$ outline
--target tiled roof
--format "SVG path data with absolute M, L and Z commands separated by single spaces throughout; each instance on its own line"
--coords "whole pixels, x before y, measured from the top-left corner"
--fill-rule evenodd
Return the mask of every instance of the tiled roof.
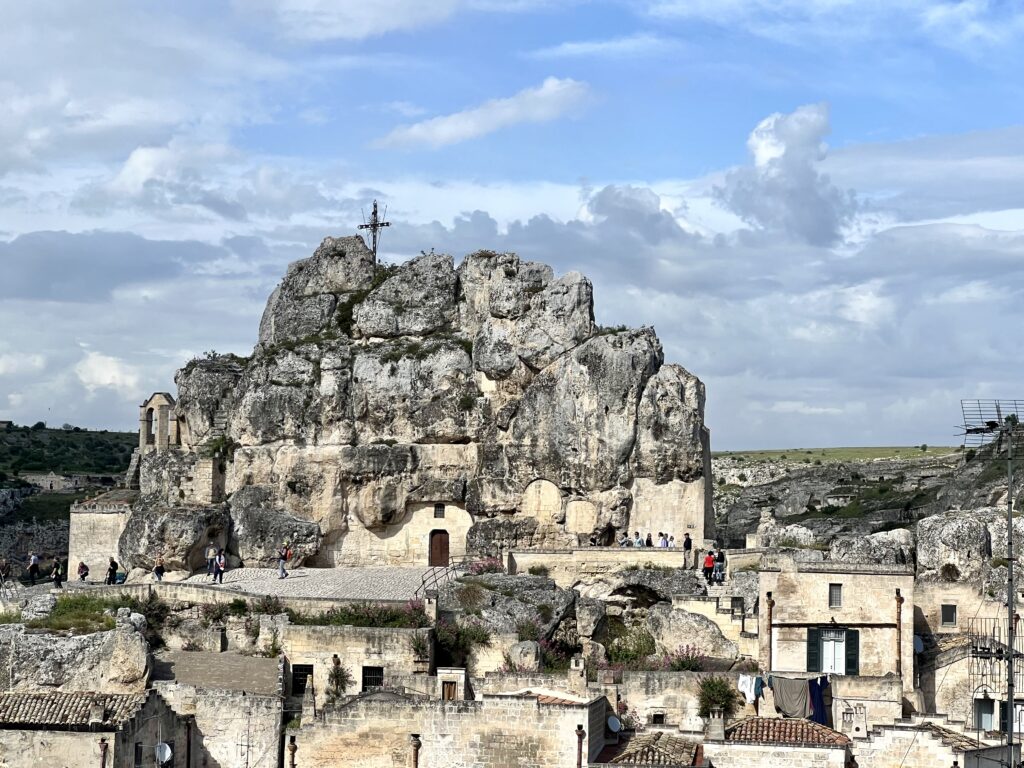
M 938 725 L 930 722 L 924 722 L 919 725 L 917 729 L 937 735 L 944 743 L 954 747 L 957 751 L 965 752 L 974 749 L 984 749 L 987 745 L 967 735 Z
M 731 742 L 750 742 L 780 744 L 834 746 L 843 746 L 851 743 L 849 737 L 826 726 L 815 723 L 805 719 L 791 719 L 751 717 L 725 728 L 725 740 Z
M 693 765 L 698 748 L 697 744 L 677 736 L 662 732 L 645 732 L 636 734 L 603 752 L 599 760 L 612 765 L 631 765 L 685 767 Z
M 0 728 L 10 728 L 20 726 L 64 726 L 70 728 L 90 725 L 92 705 L 103 705 L 103 725 L 115 727 L 133 716 L 146 700 L 146 694 L 101 694 L 82 692 L 69 693 L 52 692 L 48 693 L 0 693 Z
M 589 703 L 587 699 L 580 697 L 575 697 L 571 694 L 557 691 L 539 689 L 535 690 L 528 689 L 518 690 L 519 691 L 495 694 L 497 696 L 512 696 L 531 697 L 536 698 L 539 704 L 554 705 L 580 706 Z

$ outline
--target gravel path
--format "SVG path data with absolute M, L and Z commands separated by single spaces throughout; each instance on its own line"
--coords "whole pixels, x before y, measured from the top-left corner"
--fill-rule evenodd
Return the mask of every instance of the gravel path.
M 421 567 L 345 567 L 320 569 L 302 568 L 291 570 L 287 579 L 279 579 L 276 569 L 258 568 L 241 568 L 227 571 L 224 575 L 223 589 L 251 594 L 270 595 L 285 597 L 322 597 L 358 600 L 412 600 L 423 576 L 430 569 Z M 211 584 L 206 574 L 189 577 L 184 583 L 195 584 Z

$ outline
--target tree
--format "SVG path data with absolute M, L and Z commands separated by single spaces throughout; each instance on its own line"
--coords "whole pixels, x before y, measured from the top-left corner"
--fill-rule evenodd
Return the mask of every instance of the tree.
M 920 450 L 923 452 L 927 452 L 928 448 L 927 444 L 924 443 L 920 445 Z
M 32 425 L 31 429 L 34 431 L 42 430 L 46 428 L 46 423 L 43 421 L 39 421 Z

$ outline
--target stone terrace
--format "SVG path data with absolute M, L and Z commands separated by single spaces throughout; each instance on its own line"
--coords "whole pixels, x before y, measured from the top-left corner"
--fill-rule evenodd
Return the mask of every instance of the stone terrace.
M 285 598 L 330 598 L 342 600 L 391 601 L 412 600 L 428 568 L 420 567 L 350 567 L 321 569 L 303 568 L 291 570 L 287 579 L 279 579 L 276 569 L 258 568 L 242 568 L 226 571 L 222 588 L 219 584 L 216 588 L 253 595 L 270 595 Z M 207 575 L 195 575 L 181 583 L 188 584 L 211 584 Z
M 229 653 L 189 652 L 163 649 L 154 653 L 154 668 L 152 677 L 153 681 L 175 681 L 187 685 L 209 688 L 245 691 L 252 694 L 267 695 L 281 695 L 281 686 L 279 661 L 275 658 L 262 658 Z

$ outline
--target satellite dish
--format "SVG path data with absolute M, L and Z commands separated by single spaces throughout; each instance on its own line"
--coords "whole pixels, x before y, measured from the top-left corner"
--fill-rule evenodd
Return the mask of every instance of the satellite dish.
M 161 741 L 160 743 L 156 744 L 154 749 L 156 761 L 158 765 L 162 765 L 168 762 L 172 759 L 173 755 L 172 751 L 169 745 Z
M 619 718 L 614 715 L 610 715 L 607 720 L 607 725 L 609 729 L 612 733 L 617 733 L 621 730 L 622 726 Z

